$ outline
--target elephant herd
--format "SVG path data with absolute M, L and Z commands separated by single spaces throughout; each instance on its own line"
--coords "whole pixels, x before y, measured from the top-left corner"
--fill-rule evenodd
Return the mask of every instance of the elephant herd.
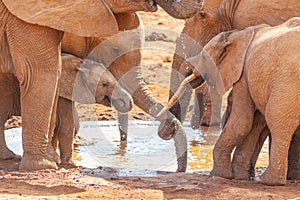
M 300 48 L 300 2 L 296 0 L 281 1 L 277 0 L 206 0 L 128 0 L 113 1 L 109 0 L 90 0 L 42 1 L 27 0 L 22 1 L 0 0 L 0 91 L 4 94 L 0 98 L 0 158 L 6 160 L 17 156 L 6 147 L 4 135 L 4 124 L 9 117 L 22 114 L 23 131 L 22 129 L 23 153 L 19 169 L 24 170 L 57 169 L 57 163 L 72 165 L 73 137 L 79 125 L 73 101 L 85 103 L 100 103 L 114 106 L 118 112 L 120 119 L 126 119 L 126 114 L 132 107 L 133 103 L 162 123 L 157 134 L 163 139 L 174 139 L 178 164 L 178 171 L 185 171 L 187 162 L 186 137 L 180 122 L 184 121 L 193 88 L 196 90 L 193 123 L 197 129 L 203 114 L 204 91 L 210 91 L 209 106 L 210 115 L 205 125 L 220 123 L 220 104 L 222 95 L 227 91 L 231 90 L 227 115 L 223 120 L 224 126 L 213 151 L 214 166 L 211 174 L 225 178 L 248 179 L 253 175 L 256 160 L 263 142 L 268 135 L 270 139 L 269 165 L 261 178 L 261 182 L 270 185 L 285 185 L 287 178 L 300 179 L 300 153 L 298 128 L 300 123 L 300 87 L 298 63 Z M 142 33 L 139 29 L 140 21 L 136 11 L 156 12 L 157 4 L 173 17 L 186 20 L 185 25 L 177 42 L 173 60 L 170 87 L 170 103 L 166 109 L 155 100 L 147 89 L 141 73 L 141 61 Z M 121 120 L 120 125 L 121 140 L 126 140 L 126 122 Z M 55 152 L 58 146 L 60 153 L 60 159 Z

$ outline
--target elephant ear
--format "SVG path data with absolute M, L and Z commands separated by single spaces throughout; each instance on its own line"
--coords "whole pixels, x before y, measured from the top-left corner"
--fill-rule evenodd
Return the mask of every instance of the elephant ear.
M 95 37 L 110 36 L 116 34 L 118 30 L 117 22 L 112 12 L 104 0 L 63 0 L 65 1 L 57 0 L 24 0 L 20 1 L 10 0 L 2 0 L 2 1 L 11 13 L 24 21 L 32 24 L 36 24 L 53 28 L 54 29 L 72 33 L 76 35 L 87 37 Z
M 216 83 L 216 88 L 219 94 L 222 95 L 232 87 L 234 83 L 236 83 L 241 77 L 243 71 L 248 50 L 254 37 L 255 33 L 254 28 L 248 28 L 241 31 L 234 30 L 236 31 L 224 32 L 217 36 L 214 41 L 217 41 L 218 45 L 217 44 L 218 48 L 216 52 L 216 58 L 215 62 L 218 67 L 220 77 Z
M 82 64 L 82 59 L 79 58 L 69 54 L 63 54 L 62 57 L 62 72 L 60 84 L 60 89 L 59 96 L 65 98 L 69 100 L 78 102 L 80 103 L 91 104 L 95 102 L 95 98 L 91 91 L 89 89 L 85 75 L 79 70 Z

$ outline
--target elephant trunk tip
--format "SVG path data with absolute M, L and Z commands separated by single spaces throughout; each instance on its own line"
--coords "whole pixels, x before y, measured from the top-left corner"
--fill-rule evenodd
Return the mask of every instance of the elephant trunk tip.
M 182 126 L 179 120 L 174 117 L 173 117 L 161 121 L 161 124 L 158 132 L 158 136 L 162 139 L 165 140 L 169 140 L 173 138 L 177 134 L 179 129 L 183 127 Z
M 115 108 L 115 109 L 121 113 L 126 113 L 130 111 L 133 107 L 133 100 L 131 98 L 129 99 L 124 100 L 123 98 L 120 98 L 116 99 L 112 99 L 112 104 Z
M 175 18 L 180 19 L 187 19 L 192 17 L 202 9 L 203 5 L 203 0 L 155 0 L 155 2 L 159 4 L 168 14 Z

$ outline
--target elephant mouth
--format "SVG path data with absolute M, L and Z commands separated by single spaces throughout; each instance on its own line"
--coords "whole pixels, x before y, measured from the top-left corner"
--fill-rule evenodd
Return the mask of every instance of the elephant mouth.
M 110 97 L 105 95 L 101 101 L 98 103 L 100 103 L 106 106 L 110 107 L 111 105 L 111 98 Z
M 120 98 L 117 99 L 111 98 L 108 96 L 106 94 L 100 102 L 96 101 L 99 103 L 105 106 L 109 107 L 113 106 L 117 111 L 121 113 L 125 113 L 129 112 L 132 108 L 133 107 L 133 103 L 131 99 L 128 100 Z
M 153 0 L 146 0 L 146 7 L 148 10 L 149 11 L 153 12 L 157 11 L 158 7 L 156 2 Z

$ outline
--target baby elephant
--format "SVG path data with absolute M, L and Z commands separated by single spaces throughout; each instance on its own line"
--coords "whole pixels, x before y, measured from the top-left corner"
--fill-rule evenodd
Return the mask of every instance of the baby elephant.
M 58 104 L 57 107 L 57 120 L 52 144 L 57 144 L 56 140 L 58 139 L 60 152 L 61 164 L 69 164 L 73 165 L 72 156 L 74 135 L 75 129 L 79 123 L 73 101 L 87 104 L 98 103 L 110 106 L 111 104 L 120 112 L 126 112 L 130 111 L 133 105 L 132 99 L 129 93 L 120 86 L 114 76 L 100 63 L 87 59 L 83 60 L 72 55 L 66 54 L 62 54 L 62 72 L 61 81 Z M 0 97 L 0 159 L 10 159 L 17 156 L 11 151 L 7 147 L 4 136 L 4 125 L 7 119 L 14 115 L 21 115 L 20 96 L 19 84 L 16 78 L 13 74 L 8 74 L 0 73 L 0 90 L 3 95 Z
M 233 174 L 231 162 L 231 154 L 233 150 L 247 135 L 250 131 L 252 127 L 255 111 L 257 110 L 264 115 L 272 140 L 270 152 L 269 166 L 262 176 L 261 180 L 264 184 L 271 185 L 282 185 L 286 184 L 288 158 L 289 147 L 293 136 L 300 124 L 300 76 L 299 63 L 300 41 L 300 18 L 292 18 L 281 25 L 272 27 L 265 25 L 261 25 L 238 31 L 223 32 L 215 37 L 205 46 L 203 51 L 198 55 L 189 61 L 196 66 L 196 71 L 184 81 L 187 82 L 200 78 L 204 78 L 209 85 L 216 89 L 217 93 L 222 95 L 232 87 L 233 93 L 232 111 L 224 128 L 214 148 L 213 154 L 214 160 L 214 166 L 211 174 L 227 178 L 233 178 Z

